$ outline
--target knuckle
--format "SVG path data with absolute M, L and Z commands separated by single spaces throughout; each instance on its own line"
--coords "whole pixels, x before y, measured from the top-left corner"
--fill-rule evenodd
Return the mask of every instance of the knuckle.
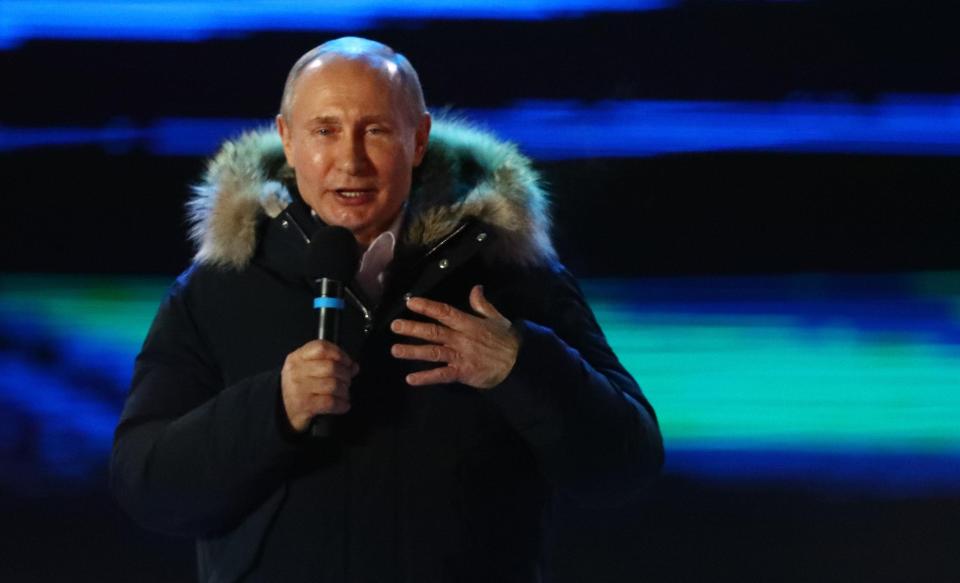
M 318 358 L 329 358 L 332 352 L 329 344 L 324 341 L 318 341 L 317 350 L 316 348 Z
M 498 338 L 496 334 L 488 327 L 484 327 L 481 332 L 481 339 L 484 344 L 490 345 L 496 342 Z
M 322 384 L 322 393 L 328 395 L 332 394 L 336 391 L 339 381 L 336 377 L 328 376 L 323 379 Z
M 339 384 L 350 379 L 350 375 L 351 373 L 350 368 L 342 365 L 339 365 L 334 368 L 333 377 Z
M 333 396 L 327 394 L 321 395 L 316 399 L 316 404 L 319 411 L 324 412 L 330 411 L 335 404 L 335 400 Z
M 459 377 L 459 372 L 456 368 L 452 367 L 447 367 L 441 371 L 441 377 L 444 382 L 451 382 L 455 380 Z

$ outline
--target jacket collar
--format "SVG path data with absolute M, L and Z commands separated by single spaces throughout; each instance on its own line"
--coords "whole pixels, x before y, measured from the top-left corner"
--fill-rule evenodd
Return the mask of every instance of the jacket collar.
M 523 265 L 536 265 L 550 262 L 555 256 L 549 234 L 548 202 L 531 162 L 514 147 L 462 122 L 435 120 L 427 151 L 422 164 L 414 172 L 407 217 L 401 237 L 403 244 L 419 247 L 429 247 L 439 243 L 467 219 L 480 220 L 496 233 L 487 252 L 496 260 Z M 187 203 L 190 237 L 196 246 L 195 260 L 199 263 L 241 269 L 250 262 L 257 248 L 259 225 L 264 218 L 277 218 L 298 198 L 293 172 L 285 163 L 281 141 L 274 130 L 263 129 L 250 132 L 225 143 L 208 165 L 204 179 Z

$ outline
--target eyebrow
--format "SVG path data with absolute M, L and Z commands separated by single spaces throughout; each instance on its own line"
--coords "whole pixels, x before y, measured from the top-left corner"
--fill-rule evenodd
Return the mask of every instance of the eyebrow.
M 309 120 L 309 124 L 322 125 L 328 124 L 333 125 L 338 125 L 342 124 L 342 119 L 337 116 L 327 115 L 329 116 L 317 116 Z M 390 118 L 381 114 L 375 114 L 366 116 L 360 118 L 358 122 L 365 123 L 377 123 L 390 124 Z
M 318 116 L 309 120 L 309 124 L 340 124 L 341 122 L 339 118 L 335 116 Z

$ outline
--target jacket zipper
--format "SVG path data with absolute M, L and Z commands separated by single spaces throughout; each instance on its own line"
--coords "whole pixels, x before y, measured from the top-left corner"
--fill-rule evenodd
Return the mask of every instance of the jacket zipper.
M 361 313 L 364 321 L 363 332 L 366 335 L 372 331 L 374 323 L 374 317 L 373 312 L 358 296 L 351 288 L 349 284 L 344 286 L 344 288 L 350 302 L 354 304 Z M 438 242 L 425 253 L 419 262 L 424 261 L 452 240 L 470 225 L 470 221 L 465 221 L 450 233 Z M 283 212 L 284 218 L 283 220 L 291 224 L 296 230 L 304 242 L 309 246 L 310 238 L 301 226 L 286 208 Z

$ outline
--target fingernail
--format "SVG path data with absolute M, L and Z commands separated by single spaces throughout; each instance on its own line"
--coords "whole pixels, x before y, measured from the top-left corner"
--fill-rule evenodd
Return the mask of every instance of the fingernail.
M 397 320 L 395 320 L 391 322 L 391 330 L 397 332 L 400 330 L 401 326 L 400 322 Z

